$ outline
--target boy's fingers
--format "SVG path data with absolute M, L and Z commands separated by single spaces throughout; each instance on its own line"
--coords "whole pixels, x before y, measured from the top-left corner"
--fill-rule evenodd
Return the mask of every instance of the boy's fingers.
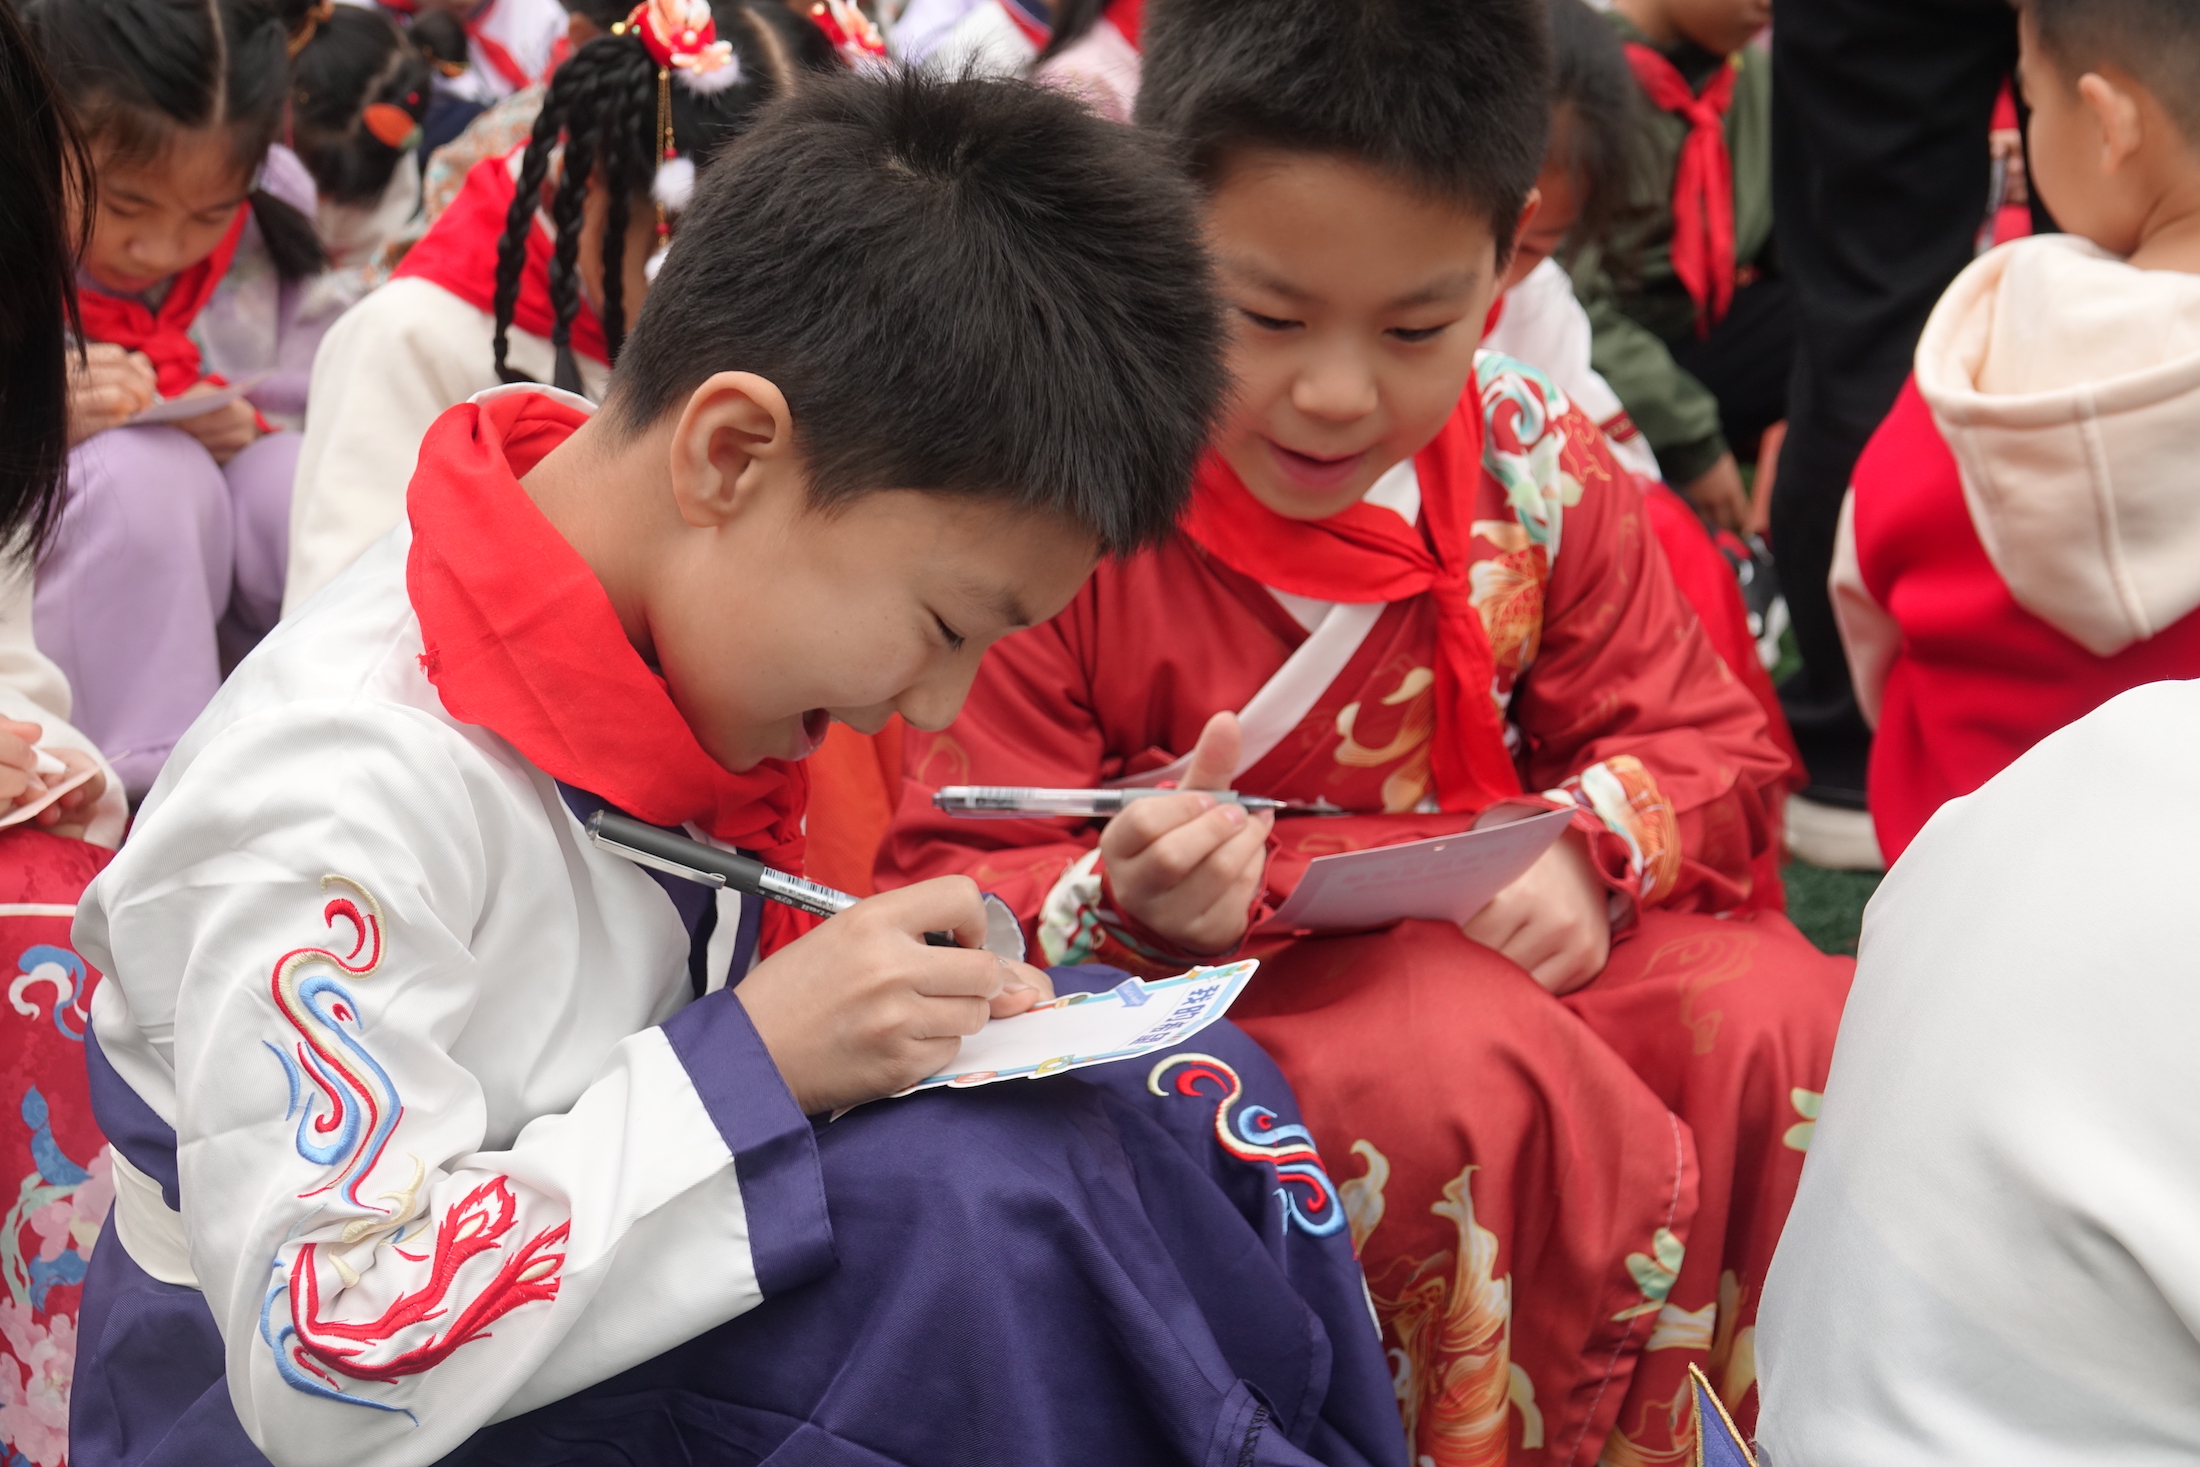
M 1167 887 L 1186 881 L 1244 828 L 1247 822 L 1245 811 L 1234 805 L 1222 805 L 1211 809 L 1197 819 L 1180 826 L 1157 839 L 1140 854 L 1139 859 Z
M 1212 796 L 1189 792 L 1182 795 L 1142 799 L 1131 803 L 1109 821 L 1103 839 L 1110 859 L 1118 861 L 1141 858 L 1157 841 L 1218 807 Z
M 921 941 L 925 932 L 946 931 L 953 933 L 962 947 L 978 948 L 987 933 L 987 917 L 980 888 L 968 877 L 954 876 L 933 879 L 879 894 L 865 900 L 860 909 Z
M 1047 971 L 1029 964 L 1003 959 L 1003 964 L 1007 971 L 1006 981 L 1010 989 L 1021 987 L 1035 992 L 1040 1000 L 1053 999 L 1056 995 L 1051 977 Z
M 956 1039 L 979 1032 L 991 1018 L 990 1001 L 982 998 L 938 996 L 926 996 L 917 1002 L 914 1035 L 921 1040 Z
M 996 955 L 979 948 L 927 948 L 912 965 L 909 985 L 923 997 L 988 1002 L 1010 984 L 1013 971 Z
M 1235 712 L 1223 711 L 1211 716 L 1195 745 L 1186 774 L 1180 784 L 1182 788 L 1227 790 L 1234 778 L 1242 746 L 1242 731 Z

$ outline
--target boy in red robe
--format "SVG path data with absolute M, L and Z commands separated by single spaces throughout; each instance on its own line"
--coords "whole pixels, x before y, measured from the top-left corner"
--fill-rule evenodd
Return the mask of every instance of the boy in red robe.
M 1347 9 L 1316 0 L 1151 6 L 1140 122 L 1174 136 L 1202 187 L 1231 322 L 1235 407 L 1211 444 L 1183 533 L 1156 549 L 1107 564 L 1055 620 L 1000 643 L 953 727 L 906 738 L 908 786 L 878 869 L 883 885 L 963 871 L 1013 904 L 1051 961 L 1103 960 L 1148 971 L 1242 948 L 1267 964 L 1236 1010 L 1292 1077 L 1323 1153 L 1339 1168 L 1417 1459 L 1437 1463 L 1694 1461 L 1686 1366 L 1701 1363 L 1748 1424 L 1757 1290 L 1797 1181 L 1851 966 L 1815 952 L 1773 908 L 1770 798 L 1787 770 L 1757 705 L 1720 662 L 1675 591 L 1635 491 L 1588 420 L 1534 369 L 1477 350 L 1479 331 L 1527 206 L 1547 127 L 1545 20 L 1538 0 Z M 1314 854 L 1459 832 L 1500 801 L 1576 809 L 1574 831 L 1462 928 L 1423 920 L 1351 936 L 1290 937 L 1255 932 Z M 1328 803 L 1350 814 L 1277 823 L 1198 793 L 1145 800 L 1101 828 L 1012 819 L 960 824 L 929 808 L 940 784 L 1087 786 L 1125 778 Z

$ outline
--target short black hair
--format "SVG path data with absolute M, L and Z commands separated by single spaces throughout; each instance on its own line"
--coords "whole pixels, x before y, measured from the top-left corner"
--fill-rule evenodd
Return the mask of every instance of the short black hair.
M 1264 148 L 1349 157 L 1433 197 L 1462 205 L 1488 220 L 1502 256 L 1508 255 L 1518 215 L 1541 167 L 1550 118 L 1549 25 L 1542 0 L 1150 0 L 1144 13 L 1143 70 L 1135 117 L 1174 137 L 1193 176 L 1211 187 L 1239 149 Z
M 2167 111 L 2189 142 L 2200 146 L 2200 8 L 2190 0 L 2022 0 L 2042 46 L 2072 79 L 2106 61 L 2138 79 Z
M 747 369 L 772 381 L 788 398 L 813 502 L 823 508 L 876 490 L 905 489 L 985 497 L 1066 516 L 1108 554 L 1152 543 L 1173 529 L 1224 389 L 1221 315 L 1201 239 L 1196 195 L 1163 150 L 1133 129 L 1098 119 L 1070 97 L 1025 83 L 914 71 L 807 78 L 707 169 L 614 372 L 605 408 L 614 425 L 636 433 L 675 409 L 715 371 Z
M 1548 0 L 1552 43 L 1554 113 L 1563 108 L 1570 117 L 1564 141 L 1569 156 L 1558 161 L 1572 172 L 1583 206 L 1565 244 L 1567 254 L 1605 245 L 1614 220 L 1627 209 L 1628 178 L 1641 146 L 1641 90 L 1633 76 L 1616 29 L 1583 0 Z M 1561 141 L 1554 131 L 1552 147 Z

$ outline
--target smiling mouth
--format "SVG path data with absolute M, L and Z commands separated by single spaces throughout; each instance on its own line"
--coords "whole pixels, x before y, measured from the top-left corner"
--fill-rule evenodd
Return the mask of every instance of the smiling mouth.
M 1303 453 L 1268 440 L 1273 457 L 1284 477 L 1298 487 L 1315 492 L 1333 491 L 1348 482 L 1361 468 L 1367 456 L 1366 451 L 1331 457 Z
M 831 714 L 825 708 L 808 710 L 802 717 L 800 747 L 793 756 L 796 760 L 807 758 L 821 746 L 827 736 L 832 720 Z

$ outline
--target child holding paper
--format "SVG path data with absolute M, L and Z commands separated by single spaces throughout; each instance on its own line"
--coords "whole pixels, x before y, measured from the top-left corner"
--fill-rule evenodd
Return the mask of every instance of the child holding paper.
M 1814 951 L 1768 903 L 1773 797 L 1787 769 L 1754 702 L 1723 667 L 1675 592 L 1631 479 L 1613 465 L 1600 432 L 1534 369 L 1475 350 L 1542 155 L 1549 97 L 1541 0 L 1345 8 L 1317 0 L 1216 4 L 1150 5 L 1140 122 L 1171 134 L 1201 183 L 1230 313 L 1235 407 L 1212 441 L 1183 534 L 1144 554 L 1106 564 L 1061 616 L 996 648 L 954 727 L 906 739 L 908 786 L 878 867 L 883 885 L 963 871 L 1012 903 L 1052 962 L 1098 958 L 1155 972 L 1243 948 L 1265 964 L 1234 1011 L 1292 1075 L 1325 1155 L 1358 1159 L 1346 1188 L 1417 1454 L 1444 1461 L 1591 1461 L 1673 1460 L 1686 1449 L 1686 1365 L 1699 1362 L 1747 1416 L 1756 1293 L 1798 1176 L 1850 966 Z M 1314 855 L 1464 830 L 1494 805 L 1519 801 L 1576 811 L 1576 830 L 1464 927 L 1418 920 L 1364 935 L 1247 937 Z M 1158 778 L 1337 806 L 1347 815 L 1274 819 L 1194 793 L 1142 801 L 1101 828 L 1028 820 L 952 821 L 928 808 L 940 784 L 1074 786 Z
M 69 498 L 60 526 L 38 569 L 35 608 L 38 643 L 62 667 L 76 693 L 76 721 L 109 755 L 133 799 L 148 789 L 173 745 L 219 686 L 223 663 L 216 629 L 226 616 L 245 643 L 274 622 L 279 607 L 297 434 L 267 431 L 250 402 L 238 400 L 168 426 L 120 426 L 153 398 L 204 394 L 222 385 L 206 373 L 191 330 L 253 221 L 283 276 L 308 274 L 320 262 L 310 220 L 260 187 L 257 176 L 282 124 L 288 79 L 287 31 L 274 5 L 255 0 L 38 0 L 26 14 L 46 62 L 81 119 L 97 176 L 88 244 L 79 272 L 85 337 L 108 348 L 88 364 L 72 414 Z
M 73 1463 L 374 1464 L 808 1460 L 1403 1464 L 1404 1448 L 1343 1215 L 1271 1064 L 1224 1027 L 1163 1075 L 1142 1065 L 880 1102 L 950 1063 L 963 1036 L 1042 997 L 1048 976 L 982 950 L 986 911 L 970 881 L 938 880 L 868 901 L 798 937 L 789 911 L 654 875 L 588 842 L 582 818 L 605 808 L 801 869 L 804 765 L 830 720 L 943 728 L 991 642 L 1062 607 L 1102 553 L 1145 545 L 1172 524 L 1221 388 L 1216 310 L 1188 190 L 1137 138 L 1038 88 L 925 78 L 813 78 L 703 179 L 597 414 L 577 395 L 517 383 L 450 410 L 427 435 L 401 526 L 260 647 L 178 751 L 123 854 L 88 897 L 78 932 L 102 971 L 88 1061 L 118 1180 L 115 1219 L 93 1258 L 77 1372 Z M 987 288 L 940 292 L 933 269 Z

